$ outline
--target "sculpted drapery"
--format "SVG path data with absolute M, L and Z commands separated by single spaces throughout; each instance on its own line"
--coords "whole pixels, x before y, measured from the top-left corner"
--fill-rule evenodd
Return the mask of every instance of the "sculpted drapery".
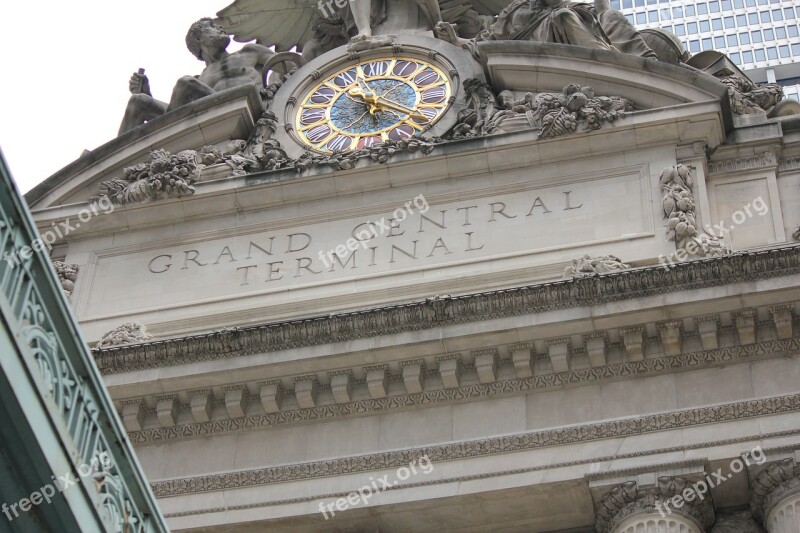
M 647 45 L 635 29 L 619 11 L 608 9 L 600 10 L 589 4 L 555 0 L 514 0 L 498 16 L 496 22 L 479 38 L 497 40 L 524 40 L 565 44 L 615 51 L 651 58 L 656 58 L 655 54 Z

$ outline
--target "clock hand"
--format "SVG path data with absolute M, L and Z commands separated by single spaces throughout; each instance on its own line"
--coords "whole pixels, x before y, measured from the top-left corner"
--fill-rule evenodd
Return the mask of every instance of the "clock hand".
M 381 97 L 377 97 L 376 101 L 380 105 L 407 114 L 411 118 L 415 118 L 423 120 L 428 121 L 428 119 L 425 115 L 421 114 L 410 108 L 406 107 L 391 100 Z

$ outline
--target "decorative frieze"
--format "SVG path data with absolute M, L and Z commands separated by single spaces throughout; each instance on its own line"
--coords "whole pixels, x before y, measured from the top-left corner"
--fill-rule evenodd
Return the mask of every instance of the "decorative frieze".
M 265 407 L 265 414 L 252 415 L 241 419 L 226 419 L 197 424 L 181 424 L 171 428 L 129 429 L 132 442 L 143 444 L 222 433 L 307 422 L 309 420 L 325 420 L 420 407 L 492 397 L 558 389 L 566 385 L 587 384 L 622 378 L 653 375 L 688 368 L 699 369 L 769 357 L 782 357 L 800 352 L 800 337 L 787 340 L 772 340 L 748 346 L 732 346 L 709 351 L 686 353 L 671 357 L 650 358 L 638 361 L 620 363 L 599 368 L 584 368 L 558 374 L 548 374 L 502 380 L 502 387 L 480 383 L 461 386 L 454 382 L 461 372 L 457 354 L 445 356 L 438 363 L 440 372 L 445 371 L 442 377 L 444 387 L 416 393 L 394 395 L 378 399 L 364 399 L 336 405 L 315 405 L 277 412 L 274 397 L 280 398 L 280 386 L 277 380 L 262 386 L 262 405 L 267 391 L 268 403 Z M 316 383 L 311 375 L 299 378 L 301 398 L 305 394 L 316 398 Z
M 93 350 L 98 366 L 104 374 L 123 372 L 273 351 L 446 326 L 574 307 L 582 307 L 685 290 L 758 280 L 800 273 L 800 244 L 784 248 L 755 252 L 741 252 L 718 258 L 674 264 L 668 267 L 637 268 L 618 272 L 457 297 L 445 296 L 435 301 L 431 300 L 291 321 L 272 323 L 243 329 L 146 342 L 136 346 L 102 346 Z
M 578 259 L 572 260 L 571 264 L 564 269 L 563 279 L 568 279 L 595 274 L 614 272 L 631 268 L 629 264 L 624 263 L 617 257 L 612 255 L 598 256 L 591 256 L 587 254 Z
M 516 377 L 521 378 L 531 377 L 533 375 L 532 358 L 532 343 L 519 343 L 509 346 Z
M 255 486 L 274 483 L 372 471 L 408 465 L 408 457 L 427 456 L 435 464 L 441 461 L 455 460 L 612 438 L 623 437 L 667 430 L 753 418 L 800 410 L 800 394 L 758 399 L 713 406 L 696 408 L 537 431 L 427 446 L 411 449 L 394 450 L 365 455 L 341 457 L 297 464 L 273 466 L 256 469 L 165 480 L 151 483 L 156 497 L 163 497 Z M 688 448 L 678 447 L 665 450 L 638 451 L 628 455 L 616 453 L 608 458 L 573 459 L 569 464 L 582 464 L 676 451 L 683 451 Z M 740 442 L 748 442 L 755 438 L 766 438 L 763 434 L 717 443 L 697 443 L 696 448 Z M 533 467 L 537 469 L 552 469 L 559 465 L 549 464 Z
M 708 164 L 708 174 L 730 174 L 769 167 L 775 167 L 777 164 L 777 159 L 773 151 L 767 151 L 760 154 L 733 158 L 717 161 L 710 161 Z M 781 164 L 785 163 L 781 160 Z

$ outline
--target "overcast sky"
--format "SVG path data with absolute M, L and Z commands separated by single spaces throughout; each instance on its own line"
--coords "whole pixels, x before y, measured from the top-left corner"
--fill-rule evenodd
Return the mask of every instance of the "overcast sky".
M 25 192 L 80 156 L 84 149 L 94 149 L 116 136 L 129 94 L 127 86 L 130 75 L 139 68 L 145 68 L 154 96 L 167 102 L 175 82 L 181 75 L 200 73 L 205 66 L 185 48 L 185 35 L 192 22 L 204 16 L 212 17 L 234 0 L 139 0 L 135 2 L 80 0 L 74 2 L 47 0 L 43 2 L 7 2 L 0 17 L 0 49 L 2 53 L 2 73 L 0 77 L 0 146 L 21 192 Z M 228 50 L 237 50 L 241 45 L 233 42 Z

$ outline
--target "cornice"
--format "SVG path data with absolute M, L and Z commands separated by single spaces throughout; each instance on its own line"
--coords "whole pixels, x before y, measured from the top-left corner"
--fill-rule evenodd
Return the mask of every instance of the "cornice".
M 454 297 L 444 296 L 408 303 L 240 328 L 229 328 L 208 333 L 121 346 L 93 349 L 96 363 L 103 374 L 121 373 L 239 356 L 427 329 L 568 308 L 588 306 L 660 294 L 771 278 L 800 273 L 800 244 L 762 251 L 740 252 L 725 256 L 675 264 L 668 267 L 647 267 Z
M 384 488 L 388 491 L 439 485 L 439 484 L 465 482 L 512 475 L 526 474 L 534 472 L 621 460 L 653 456 L 742 443 L 756 440 L 795 436 L 800 434 L 800 429 L 796 429 L 763 434 L 742 436 L 735 438 L 697 443 L 686 446 L 679 446 L 618 454 L 614 455 L 579 459 L 535 466 L 444 478 L 440 479 L 402 484 Z M 229 511 L 233 511 L 334 499 L 347 496 L 351 491 L 306 496 L 279 500 L 269 500 L 211 508 L 166 513 L 164 518 L 173 518 Z M 682 466 L 687 462 L 671 462 L 665 464 L 659 463 L 648 468 L 649 470 L 673 466 Z M 173 494 L 163 494 L 159 497 L 169 497 Z M 150 485 L 155 490 L 156 483 L 163 482 L 155 482 Z
M 427 456 L 433 464 L 443 461 L 457 460 L 564 445 L 645 434 L 654 432 L 800 411 L 800 393 L 794 394 L 612 420 L 515 434 L 353 456 L 223 473 L 171 479 L 150 483 L 156 497 L 166 497 L 256 486 L 282 482 L 312 479 L 400 467 L 421 456 Z M 766 438 L 761 434 L 747 437 L 746 440 Z M 585 462 L 599 462 L 597 458 L 587 458 Z M 798 434 L 800 430 L 793 430 L 788 434 Z M 710 446 L 705 443 L 697 446 L 704 448 Z M 545 467 L 551 469 L 556 466 L 549 464 Z
M 738 157 L 716 161 L 709 161 L 708 166 L 709 174 L 714 174 L 723 173 L 727 174 L 747 171 L 762 168 L 770 168 L 774 169 L 779 164 L 775 152 L 771 151 L 766 151 L 760 154 Z M 779 163 L 783 164 L 783 160 Z
M 138 446 L 235 432 L 337 419 L 347 417 L 390 412 L 437 405 L 556 389 L 569 385 L 584 385 L 608 380 L 678 371 L 689 368 L 699 369 L 748 360 L 800 353 L 800 336 L 790 339 L 766 341 L 752 344 L 631 361 L 595 368 L 583 368 L 564 372 L 501 380 L 490 383 L 477 383 L 454 387 L 339 403 L 329 404 L 234 418 L 216 419 L 203 422 L 148 428 L 129 432 L 129 439 Z

